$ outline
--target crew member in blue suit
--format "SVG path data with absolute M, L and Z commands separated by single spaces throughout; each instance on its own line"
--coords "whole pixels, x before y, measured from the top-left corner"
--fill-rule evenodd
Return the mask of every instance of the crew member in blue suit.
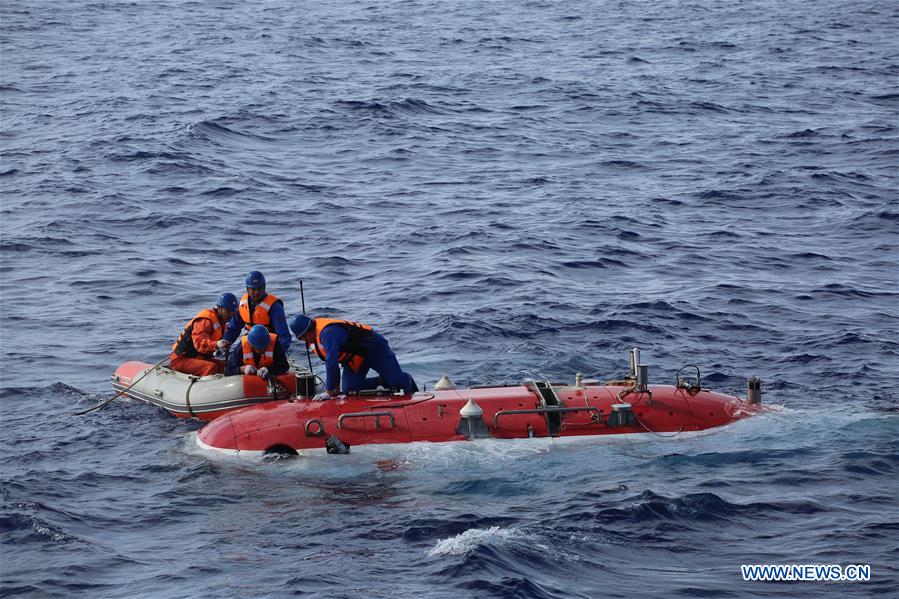
M 375 388 L 382 383 L 391 389 L 401 389 L 406 393 L 413 393 L 419 390 L 413 378 L 402 370 L 386 339 L 369 326 L 345 320 L 317 318 L 311 319 L 304 315 L 297 315 L 292 319 L 290 328 L 297 338 L 308 345 L 313 344 L 315 352 L 326 364 L 325 392 L 315 396 L 315 400 L 324 400 L 338 394 L 338 389 L 342 388 L 343 393 Z M 379 377 L 365 378 L 370 369 L 378 373 Z M 341 387 L 341 365 L 343 366 Z
M 240 300 L 237 311 L 229 322 L 222 339 L 229 345 L 234 342 L 243 330 L 248 330 L 256 324 L 264 325 L 272 333 L 276 334 L 278 341 L 286 352 L 289 348 L 292 341 L 285 315 L 283 301 L 274 295 L 266 292 L 266 279 L 260 271 L 251 271 L 246 275 L 245 282 L 247 292 Z

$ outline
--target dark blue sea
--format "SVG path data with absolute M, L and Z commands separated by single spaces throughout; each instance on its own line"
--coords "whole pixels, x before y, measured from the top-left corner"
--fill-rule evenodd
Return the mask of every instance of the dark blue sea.
M 0 597 L 72 598 L 369 597 L 800 597 L 897 596 L 899 582 L 899 5 L 886 0 L 533 1 L 341 0 L 78 1 L 6 0 L 0 3 L 0 289 L 2 293 Z M 214 458 L 195 448 L 199 423 L 175 419 L 153 406 L 122 398 L 85 417 L 71 414 L 111 396 L 110 374 L 125 360 L 160 361 L 188 319 L 224 291 L 243 293 L 243 276 L 260 269 L 291 315 L 301 310 L 300 279 L 309 313 L 371 323 L 389 339 L 404 368 L 429 387 L 444 373 L 461 385 L 616 377 L 627 370 L 627 350 L 640 346 L 653 383 L 673 383 L 678 367 L 698 364 L 707 387 L 744 396 L 748 376 L 762 377 L 764 402 L 778 410 L 699 436 L 558 445 L 499 441 L 401 446 L 269 462 Z M 868 582 L 743 582 L 740 564 L 868 564 Z

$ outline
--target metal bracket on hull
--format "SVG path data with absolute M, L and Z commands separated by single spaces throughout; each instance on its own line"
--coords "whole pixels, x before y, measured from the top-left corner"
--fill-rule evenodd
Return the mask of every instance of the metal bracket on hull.
M 551 383 L 547 381 L 526 381 L 524 386 L 536 394 L 539 399 L 541 408 L 557 408 L 565 406 L 556 393 Z M 556 409 L 551 411 L 543 412 L 546 416 L 547 428 L 550 436 L 556 436 L 561 427 L 561 416 Z
M 375 428 L 380 428 L 380 424 L 379 417 L 388 417 L 392 428 L 396 428 L 394 413 L 388 412 L 361 412 L 359 413 L 346 413 L 341 415 L 338 419 L 338 429 L 343 428 L 343 421 L 346 419 L 354 418 L 375 417 Z
M 498 423 L 501 416 L 512 415 L 531 414 L 558 415 L 562 413 L 577 412 L 593 412 L 599 415 L 602 413 L 600 409 L 591 405 L 590 407 L 548 407 L 531 409 L 511 410 L 501 410 L 495 413 L 493 421 L 493 427 L 495 431 L 498 427 Z M 551 436 L 557 436 L 554 431 L 550 431 Z
M 307 437 L 313 437 L 324 436 L 326 433 L 324 424 L 322 420 L 318 418 L 314 418 L 307 421 L 304 426 L 304 432 Z M 316 430 L 313 430 L 313 424 L 316 428 Z
M 691 396 L 696 395 L 701 389 L 702 380 L 701 379 L 701 373 L 699 367 L 695 365 L 689 364 L 677 370 L 676 375 L 676 387 L 685 389 Z M 687 369 L 695 369 L 696 383 L 694 384 L 681 377 L 681 372 Z

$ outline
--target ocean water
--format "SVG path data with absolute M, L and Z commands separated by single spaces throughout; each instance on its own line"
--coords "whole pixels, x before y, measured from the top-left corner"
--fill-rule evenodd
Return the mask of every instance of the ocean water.
M 19 0 L 0 2 L 0 291 L 2 295 L 0 593 L 5 597 L 623 597 L 894 596 L 899 590 L 899 280 L 899 7 L 887 1 L 550 2 L 546 1 L 69 1 Z M 111 396 L 110 374 L 124 360 L 160 361 L 188 318 L 227 289 L 239 294 L 245 272 L 260 269 L 292 315 L 300 310 L 300 278 L 309 313 L 369 322 L 387 336 L 405 368 L 429 386 L 445 372 L 459 384 L 516 383 L 526 378 L 610 377 L 624 372 L 628 348 L 641 347 L 653 382 L 671 383 L 679 366 L 698 364 L 709 387 L 742 395 L 748 375 L 763 379 L 764 401 L 779 410 L 695 437 L 570 444 L 509 442 L 357 448 L 349 455 L 262 462 L 217 459 L 195 449 L 196 423 L 171 418 L 153 406 L 121 399 L 86 417 L 71 413 Z M 870 564 L 869 582 L 743 582 L 740 564 Z

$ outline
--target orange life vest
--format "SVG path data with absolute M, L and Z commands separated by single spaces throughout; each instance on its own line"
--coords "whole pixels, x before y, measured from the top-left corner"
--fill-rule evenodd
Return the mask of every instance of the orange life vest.
M 264 367 L 271 368 L 274 364 L 274 350 L 277 339 L 277 335 L 271 333 L 271 338 L 268 346 L 262 354 L 256 354 L 253 347 L 249 342 L 247 336 L 241 337 L 243 365 L 252 365 L 258 369 Z
M 241 318 L 245 324 L 245 329 L 247 330 L 256 324 L 260 324 L 266 326 L 270 332 L 274 332 L 269 314 L 269 312 L 274 303 L 280 301 L 277 297 L 271 294 L 266 294 L 256 306 L 251 314 L 249 308 L 249 294 L 244 294 L 240 301 L 238 310 Z
M 343 327 L 349 334 L 349 338 L 347 342 L 341 349 L 338 359 L 339 363 L 347 365 L 354 371 L 358 371 L 369 351 L 363 344 L 363 340 L 372 337 L 373 333 L 372 327 L 355 322 L 337 319 L 315 318 L 316 329 L 315 334 L 315 352 L 323 361 L 328 359 L 321 340 L 321 335 L 326 327 L 335 325 Z
M 199 319 L 208 319 L 213 323 L 212 341 L 217 341 L 221 339 L 223 334 L 223 328 L 216 311 L 210 307 L 199 312 L 185 327 L 179 337 L 173 345 L 171 350 L 177 355 L 191 358 L 200 357 L 204 359 L 210 359 L 213 354 L 201 354 L 194 345 L 192 338 L 193 327 L 195 322 Z

